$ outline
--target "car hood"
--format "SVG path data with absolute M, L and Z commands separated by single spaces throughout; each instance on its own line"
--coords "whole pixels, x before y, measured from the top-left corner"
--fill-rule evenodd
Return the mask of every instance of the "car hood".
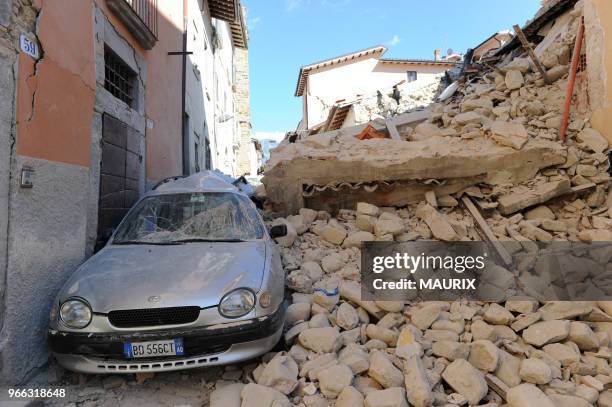
M 252 241 L 250 242 L 237 242 L 189 243 L 178 245 L 128 245 L 124 246 L 110 245 L 84 263 L 69 280 L 60 294 L 61 301 L 72 296 L 82 297 L 89 302 L 94 312 L 105 313 L 113 310 L 187 306 L 209 307 L 217 305 L 223 295 L 234 288 L 245 287 L 258 291 L 261 286 L 265 262 L 265 241 Z

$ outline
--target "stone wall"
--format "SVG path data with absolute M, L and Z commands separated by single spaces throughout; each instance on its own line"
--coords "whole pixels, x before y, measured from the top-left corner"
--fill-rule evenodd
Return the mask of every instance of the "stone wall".
M 239 126 L 239 148 L 237 154 L 237 175 L 249 174 L 251 169 L 249 149 L 250 149 L 252 130 L 250 112 L 249 70 L 248 53 L 248 49 L 236 48 L 234 55 L 236 90 L 234 94 L 236 119 Z

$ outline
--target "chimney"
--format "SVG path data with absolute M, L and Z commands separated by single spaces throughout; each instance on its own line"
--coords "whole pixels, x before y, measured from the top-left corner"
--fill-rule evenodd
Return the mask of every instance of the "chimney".
M 441 59 L 441 50 L 439 49 L 435 49 L 434 52 L 434 60 L 436 61 L 440 61 Z

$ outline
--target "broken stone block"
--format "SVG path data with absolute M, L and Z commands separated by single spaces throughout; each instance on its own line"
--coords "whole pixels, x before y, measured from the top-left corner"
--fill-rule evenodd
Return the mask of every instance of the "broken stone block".
M 287 216 L 287 221 L 292 224 L 298 235 L 300 235 L 304 233 L 308 230 L 308 226 L 304 219 L 301 215 L 289 215 L 291 216 Z
M 363 246 L 363 242 L 374 241 L 376 237 L 372 233 L 364 231 L 360 231 L 356 232 L 350 233 L 344 241 L 342 245 L 343 248 L 347 248 L 354 247 L 360 248 Z
M 272 359 L 265 367 L 258 378 L 257 383 L 266 386 L 271 387 L 286 395 L 290 394 L 294 390 L 297 385 L 298 367 L 295 361 L 290 356 L 283 356 L 279 354 Z
M 311 261 L 306 261 L 300 266 L 300 270 L 304 273 L 309 277 L 311 281 L 315 282 L 320 280 L 323 276 L 323 271 L 318 263 Z
M 437 197 L 437 200 L 438 206 L 443 207 L 453 207 L 458 206 L 458 202 L 455 198 L 450 195 L 442 195 L 444 196 Z
M 471 344 L 471 347 L 468 361 L 472 366 L 485 371 L 492 372 L 496 370 L 499 360 L 499 350 L 495 344 L 488 340 L 477 340 Z
M 452 362 L 457 359 L 467 359 L 469 355 L 470 351 L 469 344 L 462 343 L 458 342 L 448 341 L 439 341 L 432 344 L 432 352 L 435 356 L 442 357 Z
M 241 383 L 228 382 L 218 381 L 215 386 L 215 390 L 211 392 L 209 401 L 210 407 L 241 407 L 241 392 L 245 386 L 245 384 Z
M 298 335 L 298 341 L 303 347 L 318 353 L 331 353 L 336 351 L 340 345 L 339 340 L 339 332 L 337 328 L 331 327 L 325 327 L 321 328 L 310 328 L 303 331 Z
M 442 378 L 449 384 L 451 388 L 465 397 L 468 401 L 470 405 L 477 405 L 480 400 L 485 397 L 488 391 L 488 386 L 482 373 L 473 367 L 470 363 L 463 359 L 457 359 L 447 366 L 442 374 Z
M 592 405 L 586 400 L 582 398 L 577 396 L 558 394 L 551 394 L 547 396 L 556 407 L 591 407 Z M 598 407 L 604 407 L 600 404 L 598 404 Z
M 332 273 L 337 271 L 341 269 L 344 263 L 342 259 L 338 253 L 333 253 L 324 257 L 321 261 L 321 266 L 323 270 L 327 273 Z
M 393 364 L 381 351 L 373 350 L 370 354 L 370 365 L 368 371 L 368 375 L 379 383 L 379 384 L 385 388 L 400 387 L 404 384 L 404 376 L 400 370 L 396 368 Z
M 376 217 L 380 214 L 380 210 L 377 206 L 364 202 L 358 202 L 356 206 L 356 210 L 357 214 L 359 214 Z
M 591 229 L 587 230 L 584 230 L 579 233 L 578 237 L 581 241 L 588 242 L 608 242 L 612 241 L 612 231 L 603 229 Z
M 405 391 L 402 387 L 396 386 L 398 387 L 388 388 L 384 390 L 375 390 L 368 393 L 365 399 L 364 407 L 408 407 Z
M 569 335 L 568 339 L 573 342 L 578 346 L 580 350 L 587 351 L 598 348 L 600 346 L 598 338 L 589 326 L 583 322 L 577 321 L 572 321 L 570 324 L 570 328 Z
M 314 210 L 309 208 L 299 208 L 299 213 L 303 218 L 306 224 L 309 225 L 315 221 L 317 217 L 317 211 Z
M 549 383 L 552 379 L 552 370 L 542 359 L 530 358 L 522 361 L 519 373 L 521 379 L 529 383 L 537 384 L 541 385 Z
M 527 384 L 525 383 L 512 388 L 508 391 L 506 397 L 509 407 L 555 407 L 555 405 L 539 388 L 532 384 Z
M 507 72 L 511 70 L 516 70 L 522 73 L 523 74 L 527 73 L 530 69 L 530 62 L 529 58 L 525 57 L 523 58 L 515 58 L 508 64 L 502 68 L 503 72 Z
M 403 311 L 404 307 L 404 305 L 403 301 L 375 301 L 376 305 L 383 310 L 389 312 L 397 313 Z
M 380 219 L 375 222 L 374 227 L 374 232 L 376 236 L 383 236 L 388 234 L 393 235 L 398 235 L 404 232 L 404 226 L 402 220 L 398 221 L 386 219 Z
M 529 138 L 528 134 L 525 128 L 521 123 L 496 120 L 491 126 L 491 138 L 501 145 L 508 146 L 513 148 L 519 150 L 526 144 Z
M 356 388 L 351 386 L 346 386 L 340 393 L 337 398 L 336 403 L 336 407 L 364 407 L 364 398 L 362 394 Z
M 331 135 L 326 133 L 319 133 L 321 134 L 310 135 L 304 140 L 304 144 L 308 145 L 315 148 L 324 148 L 329 147 L 332 141 Z
M 507 299 L 504 306 L 508 311 L 524 314 L 535 312 L 538 308 L 539 302 L 533 298 L 527 297 L 515 296 Z
M 520 193 L 512 193 L 500 196 L 498 200 L 499 205 L 498 208 L 502 215 L 509 215 L 525 208 L 546 202 L 553 198 L 568 192 L 571 187 L 570 181 L 566 179 L 548 182 L 538 185 L 529 191 Z
M 608 148 L 608 142 L 597 130 L 590 128 L 585 129 L 577 135 L 577 140 L 583 143 L 591 150 L 595 152 L 601 153 Z
M 419 356 L 414 356 L 407 359 L 404 363 L 405 386 L 409 403 L 415 407 L 430 407 L 433 403 L 433 397 L 427 375 Z
M 336 322 L 339 327 L 346 330 L 350 330 L 356 327 L 359 322 L 359 318 L 356 310 L 349 303 L 343 302 L 338 308 L 336 316 Z
M 428 204 L 425 204 L 418 207 L 416 211 L 416 215 L 427 224 L 434 236 L 438 239 L 444 241 L 455 241 L 459 239 L 459 237 L 451 225 L 447 220 L 445 216 L 438 212 L 435 208 Z
M 317 373 L 317 377 L 319 381 L 321 393 L 328 398 L 336 398 L 343 389 L 351 385 L 353 380 L 353 372 L 349 367 L 340 364 L 338 365 L 331 366 L 322 370 Z
M 499 352 L 499 361 L 498 366 L 494 373 L 496 377 L 497 377 L 509 387 L 513 387 L 518 385 L 521 383 L 521 379 L 519 375 L 519 372 L 521 364 L 521 360 L 515 356 L 505 351 L 500 349 Z
M 485 322 L 481 320 L 476 320 L 472 322 L 471 328 L 471 332 L 475 341 L 482 339 L 493 341 L 497 341 L 497 335 L 493 327 Z
M 547 205 L 541 205 L 527 211 L 524 216 L 526 220 L 547 219 L 552 220 L 556 219 L 556 215 L 553 212 Z
M 326 367 L 337 364 L 337 359 L 335 353 L 329 353 L 316 356 L 314 358 L 303 363 L 300 369 L 299 374 L 300 377 L 313 377 L 317 375 L 315 374 L 310 375 L 319 371 Z
M 283 403 L 279 405 L 290 405 L 289 401 L 284 394 L 270 387 L 252 383 L 245 385 L 241 392 L 241 396 L 242 402 L 241 407 L 271 407 L 277 403 Z
M 459 125 L 464 125 L 472 123 L 480 123 L 482 119 L 481 115 L 473 111 L 462 113 L 461 113 L 455 116 L 454 121 Z
M 321 233 L 321 238 L 333 244 L 337 245 L 341 245 L 347 235 L 347 233 L 345 229 L 339 226 L 327 224 L 322 230 Z
M 433 137 L 440 136 L 440 128 L 434 124 L 425 122 L 419 124 L 415 127 L 414 132 L 425 137 Z
M 366 328 L 366 333 L 369 338 L 381 340 L 390 346 L 395 346 L 397 342 L 398 336 L 398 332 L 378 325 L 370 324 Z
M 554 359 L 560 362 L 562 366 L 568 366 L 572 364 L 580 361 L 580 354 L 576 351 L 572 347 L 565 344 L 557 343 L 546 345 L 543 348 L 544 352 L 550 356 Z
M 493 302 L 487 309 L 483 317 L 486 322 L 496 325 L 509 325 L 514 319 L 514 315 L 506 309 L 500 305 Z
M 551 83 L 553 83 L 562 78 L 567 74 L 568 70 L 568 65 L 557 65 L 547 71 L 546 75 L 548 79 Z
M 438 206 L 438 205 L 435 192 L 430 190 L 425 193 L 425 199 L 427 203 L 435 208 L 439 207 Z
M 518 70 L 512 69 L 507 72 L 505 78 L 505 82 L 506 86 L 509 90 L 513 90 L 518 89 L 522 87 L 524 83 L 524 79 L 522 73 Z
M 368 353 L 361 348 L 361 346 L 355 343 L 351 343 L 346 346 L 339 354 L 338 362 L 347 366 L 350 367 L 354 374 L 359 374 L 365 372 L 369 369 L 369 364 Z
M 312 281 L 304 271 L 300 270 L 294 270 L 287 276 L 286 281 L 286 285 L 293 290 L 298 292 L 307 294 L 312 293 Z
M 562 319 L 572 319 L 586 315 L 592 311 L 593 307 L 592 303 L 585 301 L 549 301 L 542 307 L 539 310 L 544 321 Z
M 537 347 L 542 347 L 542 346 L 550 343 L 559 342 L 565 339 L 569 335 L 570 325 L 570 321 L 564 320 L 551 320 L 549 321 L 539 322 L 532 325 L 525 329 L 522 336 L 525 342 L 533 345 Z
M 357 214 L 356 219 L 356 224 L 357 228 L 363 231 L 371 233 L 374 231 L 374 223 L 375 225 L 377 218 L 369 215 L 359 214 Z
M 425 305 L 417 309 L 412 313 L 411 317 L 411 321 L 413 325 L 422 330 L 428 329 L 432 324 L 439 316 L 441 312 L 441 309 L 439 305 L 434 303 L 426 303 Z
M 286 312 L 286 321 L 290 326 L 294 325 L 298 322 L 303 321 L 308 321 L 310 315 L 311 305 L 308 303 L 295 303 L 288 306 Z
M 510 327 L 516 332 L 518 332 L 537 322 L 541 319 L 541 312 L 534 312 L 532 313 L 528 313 L 519 315 L 514 321 Z
M 552 232 L 564 232 L 568 229 L 567 225 L 568 224 L 563 221 L 559 220 L 552 220 L 546 219 L 542 221 L 541 226 L 544 230 Z

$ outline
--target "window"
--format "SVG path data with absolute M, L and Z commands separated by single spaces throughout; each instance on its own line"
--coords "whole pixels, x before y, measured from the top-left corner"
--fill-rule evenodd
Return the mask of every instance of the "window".
M 105 47 L 104 57 L 105 69 L 105 89 L 109 91 L 112 95 L 121 100 L 132 107 L 134 99 L 134 84 L 137 75 L 119 56 L 108 47 Z
M 407 81 L 409 82 L 416 81 L 417 79 L 417 72 L 415 71 L 407 71 Z

